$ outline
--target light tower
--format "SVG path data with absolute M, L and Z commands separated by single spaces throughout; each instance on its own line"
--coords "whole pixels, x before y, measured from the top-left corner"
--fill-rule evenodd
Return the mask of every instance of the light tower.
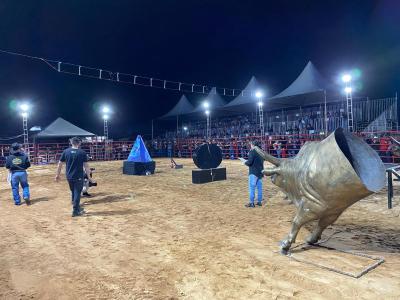
M 342 76 L 342 80 L 345 85 L 344 91 L 346 95 L 347 116 L 348 130 L 349 132 L 353 132 L 354 126 L 353 121 L 352 92 L 352 88 L 350 85 L 352 78 L 350 74 L 345 74 Z
M 103 106 L 102 111 L 103 124 L 104 132 L 104 151 L 105 159 L 108 160 L 110 156 L 110 152 L 111 150 L 109 146 L 109 125 L 108 123 L 111 110 L 108 106 Z
M 24 147 L 25 151 L 29 158 L 29 144 L 28 125 L 28 119 L 30 107 L 30 105 L 26 103 L 22 103 L 19 105 L 19 109 L 20 109 L 23 122 L 23 133 Z
M 258 101 L 258 103 L 257 101 L 259 115 L 260 129 L 261 138 L 263 138 L 265 133 L 264 129 L 263 112 L 263 104 L 262 97 L 263 99 L 263 94 L 261 91 L 257 91 L 255 95 Z
M 207 119 L 206 133 L 206 137 L 207 141 L 209 141 L 211 136 L 211 131 L 210 116 L 210 112 L 209 108 L 210 106 L 208 102 L 206 100 L 203 104 L 204 109 L 205 107 L 205 112 Z

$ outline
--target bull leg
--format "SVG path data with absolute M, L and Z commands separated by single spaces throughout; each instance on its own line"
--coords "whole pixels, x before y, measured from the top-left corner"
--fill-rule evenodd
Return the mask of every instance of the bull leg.
M 291 230 L 287 238 L 281 241 L 281 252 L 282 254 L 286 254 L 290 247 L 292 243 L 294 243 L 296 239 L 298 233 L 301 227 L 305 224 L 318 218 L 317 217 L 316 215 L 308 211 L 306 211 L 301 207 L 293 220 Z
M 323 218 L 319 219 L 317 226 L 315 228 L 311 234 L 306 240 L 306 242 L 310 244 L 314 244 L 320 240 L 322 232 L 326 229 L 326 227 L 332 224 L 336 221 L 340 214 L 336 215 L 333 215 L 327 216 Z

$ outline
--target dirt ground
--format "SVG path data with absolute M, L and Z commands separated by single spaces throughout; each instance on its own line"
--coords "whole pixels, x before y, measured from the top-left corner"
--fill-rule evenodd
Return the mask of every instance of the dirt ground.
M 93 197 L 83 199 L 83 205 L 88 214 L 81 218 L 71 218 L 70 195 L 65 181 L 54 183 L 55 166 L 40 166 L 32 168 L 29 173 L 33 205 L 13 206 L 4 168 L 0 172 L 0 299 L 292 299 L 400 299 L 400 187 L 395 193 L 395 208 L 387 210 L 385 190 L 357 203 L 345 212 L 336 223 L 324 232 L 323 238 L 332 236 L 326 244 L 341 249 L 352 250 L 384 258 L 385 262 L 359 279 L 352 278 L 309 264 L 291 259 L 278 253 L 280 240 L 288 233 L 295 208 L 283 200 L 283 194 L 268 180 L 264 180 L 265 206 L 249 209 L 243 206 L 247 201 L 247 168 L 236 161 L 224 161 L 222 165 L 227 167 L 228 180 L 204 185 L 192 185 L 191 178 L 193 163 L 189 160 L 177 160 L 185 166 L 180 170 L 171 169 L 167 160 L 157 159 L 157 174 L 148 177 L 126 176 L 121 175 L 122 162 L 94 163 L 95 178 L 100 186 L 91 190 Z M 333 250 L 315 249 L 303 250 L 299 247 L 295 254 L 299 258 L 356 274 L 374 261 L 346 254 Z M 296 244 L 302 243 L 311 228 L 303 228 Z

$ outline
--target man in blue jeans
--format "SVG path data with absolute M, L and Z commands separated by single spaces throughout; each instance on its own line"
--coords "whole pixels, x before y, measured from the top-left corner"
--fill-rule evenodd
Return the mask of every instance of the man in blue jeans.
M 27 174 L 26 170 L 31 166 L 29 159 L 25 153 L 21 149 L 21 145 L 17 143 L 11 144 L 11 149 L 10 154 L 7 158 L 6 163 L 6 167 L 9 171 L 11 176 L 11 183 L 14 202 L 17 206 L 21 205 L 21 200 L 19 192 L 19 185 L 21 185 L 23 192 L 23 198 L 28 206 L 31 204 L 30 199 L 30 193 Z
M 242 158 L 240 159 L 243 163 L 249 167 L 249 203 L 244 206 L 249 207 L 255 207 L 254 201 L 255 197 L 255 191 L 257 187 L 257 205 L 262 207 L 262 190 L 263 186 L 262 181 L 263 176 L 262 171 L 264 168 L 264 161 L 262 157 L 258 154 L 254 148 L 259 145 L 257 141 L 253 141 L 249 143 L 251 148 L 248 157 L 247 161 Z
M 56 182 L 59 180 L 62 167 L 63 163 L 66 163 L 66 177 L 68 181 L 70 190 L 71 190 L 73 208 L 72 217 L 82 216 L 84 214 L 84 210 L 80 206 L 80 200 L 84 182 L 84 169 L 86 174 L 90 174 L 90 169 L 87 162 L 88 158 L 86 152 L 80 149 L 81 141 L 79 138 L 75 137 L 70 140 L 71 147 L 63 151 L 58 166 L 56 176 L 55 178 Z M 90 182 L 91 180 L 89 177 L 88 179 Z

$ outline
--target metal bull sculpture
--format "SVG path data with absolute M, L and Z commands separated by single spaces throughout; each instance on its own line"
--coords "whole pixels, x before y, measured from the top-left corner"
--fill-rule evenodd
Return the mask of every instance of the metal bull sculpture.
M 385 168 L 377 153 L 361 139 L 349 133 L 345 133 L 340 127 L 325 139 L 319 142 L 307 142 L 301 149 L 296 157 L 288 159 L 277 159 L 256 147 L 256 151 L 267 161 L 273 164 L 274 168 L 263 170 L 264 174 L 272 177 L 272 182 L 283 190 L 291 201 L 297 206 L 297 213 L 292 222 L 292 227 L 288 237 L 281 242 L 281 253 L 286 253 L 295 240 L 300 228 L 305 224 L 311 221 L 317 220 L 316 226 L 306 241 L 312 244 L 319 240 L 324 229 L 336 221 L 345 209 L 361 199 L 381 189 L 385 184 Z

